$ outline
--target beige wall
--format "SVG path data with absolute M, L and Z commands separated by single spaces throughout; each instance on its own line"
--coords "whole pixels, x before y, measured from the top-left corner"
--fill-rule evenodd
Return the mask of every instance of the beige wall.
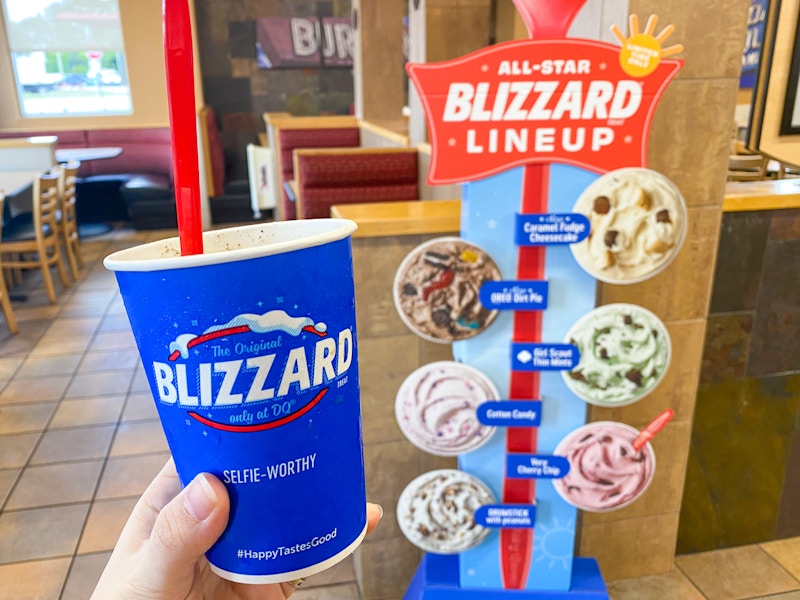
M 0 130 L 35 130 L 48 131 L 70 129 L 92 129 L 138 127 L 158 127 L 169 126 L 169 121 L 162 41 L 161 0 L 119 0 L 126 54 L 127 65 L 131 88 L 133 111 L 131 115 L 95 117 L 47 118 L 25 119 L 21 117 L 14 88 L 13 71 L 8 51 L 0 53 L 0 89 L 5 90 L 0 96 Z M 196 84 L 196 106 L 202 106 L 202 87 Z M 0 48 L 7 48 L 4 25 L 0 30 Z M 197 44 L 195 44 L 195 79 L 199 82 L 199 62 L 197 58 Z M 189 8 L 193 10 L 193 1 Z
M 687 203 L 689 228 L 686 240 L 676 260 L 658 276 L 641 283 L 625 286 L 601 285 L 599 303 L 632 302 L 654 311 L 667 325 L 673 344 L 672 362 L 664 382 L 653 393 L 633 405 L 615 409 L 592 408 L 590 420 L 618 420 L 640 428 L 667 407 L 675 409 L 675 417 L 653 443 L 659 461 L 651 488 L 640 500 L 623 509 L 603 514 L 583 513 L 578 553 L 597 558 L 606 581 L 666 572 L 673 567 L 680 510 L 709 302 L 720 230 L 730 132 L 737 95 L 749 0 L 709 0 L 688 11 L 685 0 L 631 0 L 630 11 L 644 21 L 649 14 L 659 14 L 658 30 L 671 23 L 677 29 L 667 42 L 684 44 L 685 66 L 667 89 L 659 105 L 651 127 L 648 152 L 648 166 L 668 176 L 681 190 Z

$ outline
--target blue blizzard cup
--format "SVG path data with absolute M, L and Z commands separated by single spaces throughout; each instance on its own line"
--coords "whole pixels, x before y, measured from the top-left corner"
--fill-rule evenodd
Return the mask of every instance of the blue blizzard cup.
M 274 583 L 308 576 L 338 563 L 356 548 L 366 534 L 366 503 L 361 425 L 351 239 L 356 224 L 346 220 L 322 219 L 261 224 L 204 233 L 204 255 L 181 256 L 177 237 L 116 252 L 105 259 L 105 267 L 114 271 L 158 411 L 181 481 L 185 485 L 201 472 L 211 472 L 225 483 L 231 499 L 230 519 L 224 534 L 207 554 L 212 570 L 224 578 L 241 583 Z

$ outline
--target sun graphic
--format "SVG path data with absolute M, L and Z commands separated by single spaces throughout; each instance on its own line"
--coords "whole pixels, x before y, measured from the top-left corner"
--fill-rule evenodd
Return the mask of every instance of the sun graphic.
M 622 46 L 620 53 L 620 65 L 627 74 L 636 77 L 644 77 L 655 71 L 661 59 L 682 52 L 684 47 L 680 44 L 667 47 L 662 49 L 662 44 L 675 30 L 674 25 L 667 25 L 659 34 L 654 35 L 658 19 L 657 15 L 651 15 L 646 24 L 644 32 L 639 32 L 639 23 L 637 15 L 630 15 L 629 19 L 630 37 L 626 38 L 618 26 L 612 24 L 611 31 Z
M 556 569 L 565 571 L 571 568 L 574 542 L 574 522 L 570 518 L 565 525 L 561 525 L 558 519 L 554 518 L 550 527 L 537 522 L 534 538 L 534 550 L 535 562 L 546 562 L 548 570 Z

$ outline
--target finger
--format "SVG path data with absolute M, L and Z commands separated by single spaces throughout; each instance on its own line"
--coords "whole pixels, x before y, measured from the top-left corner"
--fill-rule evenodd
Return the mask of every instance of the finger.
M 197 562 L 221 535 L 228 521 L 229 501 L 225 487 L 217 478 L 207 474 L 200 474 L 177 496 L 163 508 L 155 521 L 150 538 L 145 547 L 135 575 L 142 578 L 141 584 L 143 589 L 184 591 L 191 588 Z
M 139 499 L 130 516 L 118 543 L 131 548 L 138 548 L 150 538 L 154 524 L 159 513 L 181 490 L 181 485 L 172 458 L 170 458 Z
M 383 509 L 380 505 L 371 503 L 367 503 L 367 534 L 371 533 L 377 526 L 381 519 L 383 515 Z

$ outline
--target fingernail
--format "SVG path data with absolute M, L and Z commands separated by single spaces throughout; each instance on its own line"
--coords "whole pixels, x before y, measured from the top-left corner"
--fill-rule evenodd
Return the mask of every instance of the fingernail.
M 382 518 L 384 513 L 384 510 L 382 506 L 381 505 L 377 505 L 378 508 L 380 512 L 380 518 Z
M 217 496 L 213 488 L 204 474 L 199 474 L 188 486 L 184 497 L 184 501 L 187 512 L 198 521 L 203 521 L 210 515 L 217 503 Z

